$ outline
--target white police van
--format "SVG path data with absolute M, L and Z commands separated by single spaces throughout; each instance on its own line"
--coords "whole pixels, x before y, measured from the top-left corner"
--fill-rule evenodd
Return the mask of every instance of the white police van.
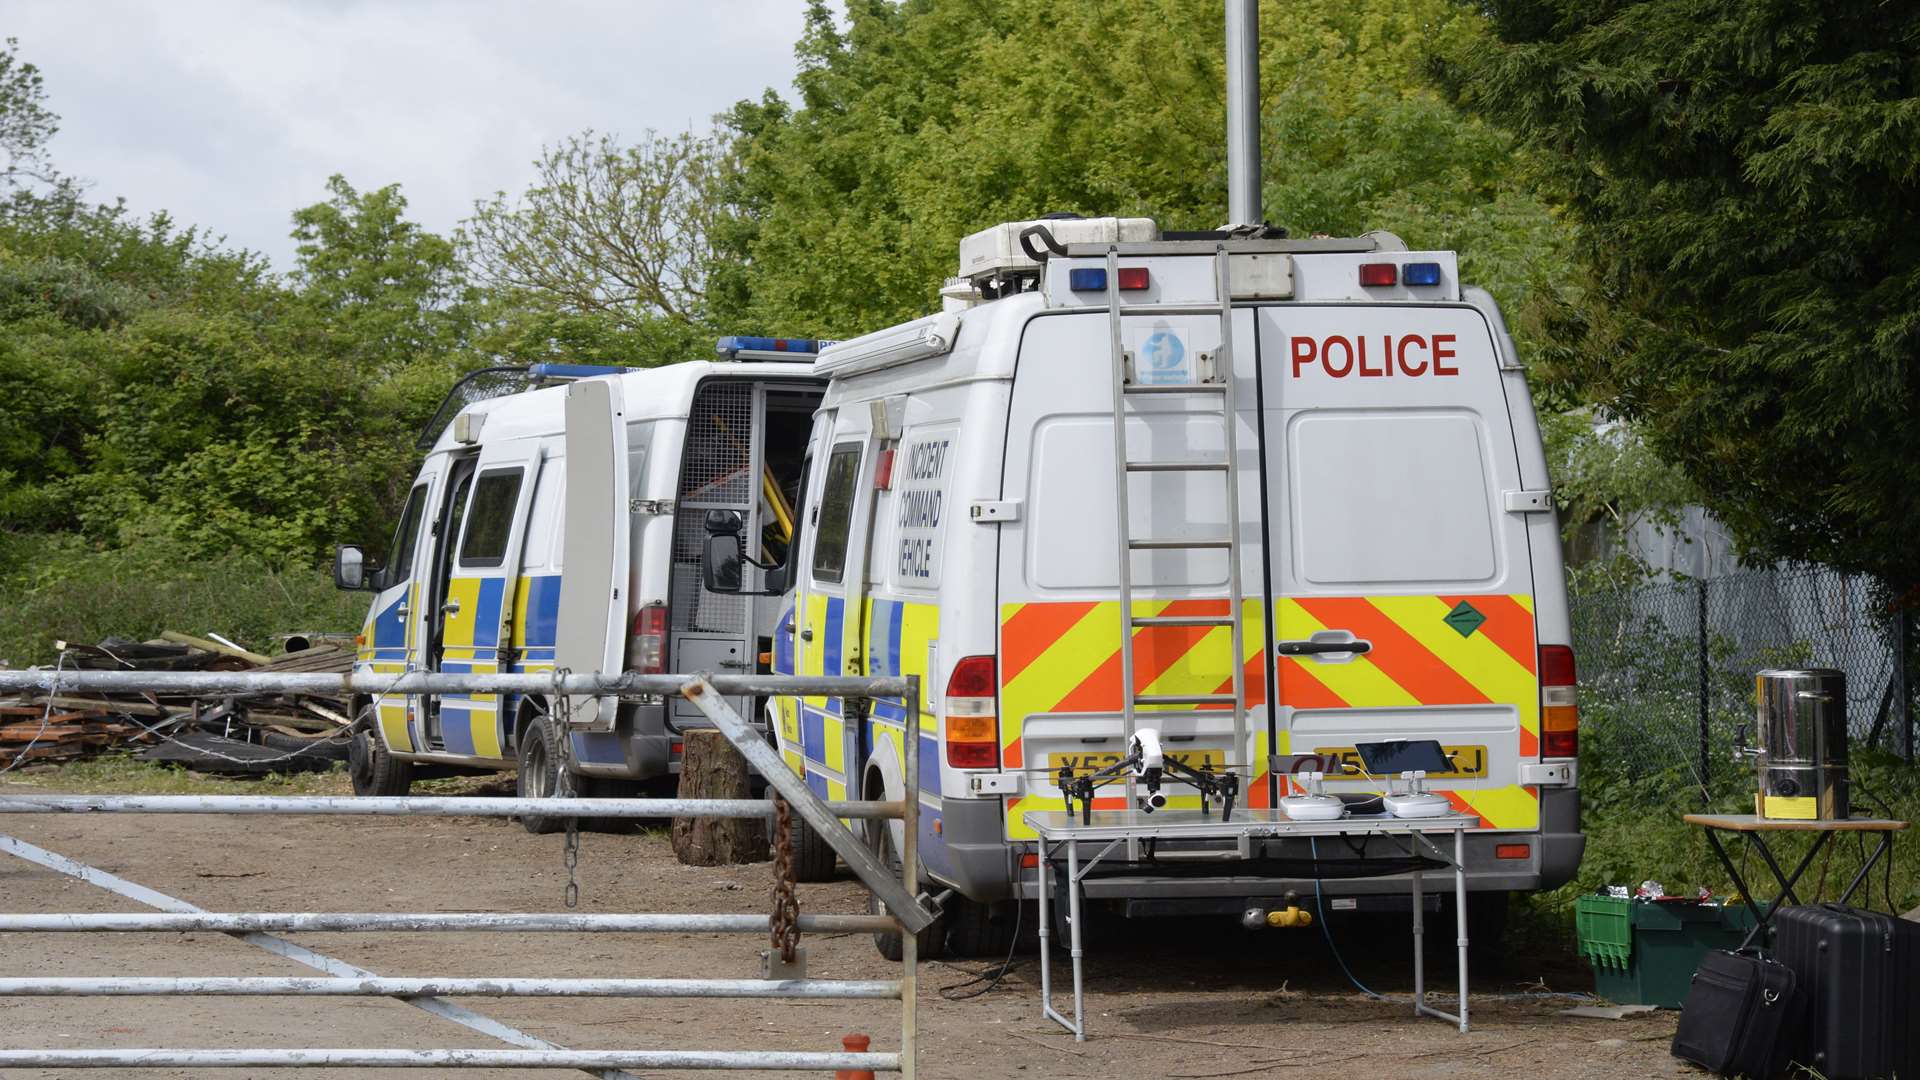
M 426 456 L 381 566 L 354 546 L 336 553 L 336 583 L 376 593 L 359 640 L 357 670 L 475 672 L 552 670 L 754 672 L 768 647 L 778 608 L 767 599 L 707 592 L 699 586 L 703 516 L 711 510 L 734 516 L 761 562 L 779 562 L 793 533 L 801 463 L 823 382 L 806 368 L 814 341 L 730 337 L 720 342 L 722 359 L 639 369 L 550 364 L 475 372 L 454 389 L 424 437 Z M 565 711 L 539 695 L 372 696 L 357 701 L 349 770 L 357 794 L 405 794 L 417 768 L 516 769 L 523 796 L 622 791 L 678 771 L 677 723 L 699 715 L 683 700 L 578 698 Z M 734 705 L 755 716 L 754 702 Z
M 920 676 L 919 730 L 898 701 L 863 710 L 834 698 L 775 699 L 768 720 L 787 763 L 824 797 L 901 797 L 902 753 L 922 755 L 922 863 L 932 890 L 950 890 L 950 945 L 971 953 L 1003 949 L 1009 899 L 1034 897 L 1037 850 L 1028 812 L 1067 810 L 1060 780 L 1120 760 L 1132 731 L 1151 724 L 1172 759 L 1237 777 L 1241 807 L 1268 808 L 1295 789 L 1289 771 L 1355 762 L 1357 743 L 1437 739 L 1453 765 L 1428 784 L 1479 822 L 1467 849 L 1472 888 L 1489 893 L 1550 888 L 1571 878 L 1583 848 L 1575 774 L 1577 716 L 1562 558 L 1542 443 L 1520 362 L 1493 298 L 1460 282 L 1454 252 L 1409 250 L 1392 235 L 1300 240 L 1222 233 L 1163 235 L 1150 219 L 1014 222 L 968 237 L 941 313 L 822 349 L 813 372 L 830 380 L 808 442 L 801 531 L 777 577 L 791 577 L 792 594 L 774 630 L 776 672 Z M 1315 890 L 1304 841 L 1252 840 L 1247 851 L 1173 851 L 1104 868 L 1087 880 L 1086 895 L 1130 915 L 1242 911 Z M 1325 882 L 1334 907 L 1391 906 L 1407 886 L 1391 878 Z M 832 853 L 810 836 L 802 842 L 800 874 L 831 874 Z M 710 554 L 716 582 L 743 572 L 721 541 Z M 1172 808 L 1199 806 L 1197 791 L 1169 785 Z M 1330 790 L 1363 796 L 1378 781 L 1333 781 Z M 1128 806 L 1116 788 L 1095 798 L 1095 810 Z M 900 837 L 874 829 L 871 843 L 897 851 Z

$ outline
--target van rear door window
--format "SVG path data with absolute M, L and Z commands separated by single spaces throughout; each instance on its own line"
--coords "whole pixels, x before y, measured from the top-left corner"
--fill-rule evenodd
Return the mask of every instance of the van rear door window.
M 521 468 L 484 471 L 475 485 L 461 543 L 459 565 L 463 567 L 498 567 L 504 561 L 522 477 Z
M 838 583 L 842 580 L 854 500 L 856 496 L 861 446 L 858 442 L 837 444 L 829 459 L 822 498 L 818 530 L 814 543 L 812 569 L 815 580 Z

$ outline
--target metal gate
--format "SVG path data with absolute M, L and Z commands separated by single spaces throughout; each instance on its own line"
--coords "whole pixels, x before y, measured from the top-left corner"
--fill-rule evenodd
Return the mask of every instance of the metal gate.
M 799 694 L 898 699 L 908 711 L 910 730 L 918 726 L 919 687 L 916 678 L 543 674 L 349 674 L 0 671 L 0 689 L 78 692 L 138 689 L 193 693 L 409 693 L 680 694 L 706 714 L 805 823 L 829 843 L 887 910 L 885 915 L 800 915 L 800 931 L 901 933 L 904 954 L 898 980 L 736 979 L 384 978 L 271 935 L 286 932 L 364 932 L 769 933 L 774 917 L 739 914 L 408 913 L 208 912 L 0 833 L 0 850 L 117 891 L 161 912 L 154 914 L 0 914 L 0 932 L 218 932 L 230 934 L 324 972 L 323 977 L 159 977 L 81 976 L 0 978 L 0 996 L 384 996 L 398 998 L 517 1047 L 513 1049 L 0 1049 L 0 1068 L 266 1068 L 271 1067 L 570 1068 L 609 1078 L 628 1078 L 627 1069 L 875 1070 L 914 1076 L 917 934 L 936 918 L 916 899 L 919 756 L 907 755 L 902 799 L 828 802 L 815 796 L 723 698 L 727 694 Z M 553 1045 L 448 1001 L 443 996 L 828 999 L 891 1000 L 901 1003 L 900 1044 L 895 1052 L 572 1050 Z M 773 818 L 775 801 L 747 799 L 523 799 L 444 797 L 97 796 L 0 794 L 0 814 L 117 813 L 641 818 L 679 816 Z M 898 877 L 841 820 L 902 820 L 904 833 Z

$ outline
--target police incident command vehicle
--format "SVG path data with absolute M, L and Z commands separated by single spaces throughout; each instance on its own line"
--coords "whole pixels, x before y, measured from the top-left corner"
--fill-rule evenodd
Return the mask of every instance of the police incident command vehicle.
M 726 359 L 629 370 L 579 364 L 479 371 L 456 387 L 424 437 L 427 453 L 381 567 L 350 545 L 336 555 L 337 582 L 376 593 L 360 639 L 357 669 L 374 672 L 617 671 L 755 672 L 779 610 L 771 600 L 701 589 L 702 514 L 715 509 L 737 515 L 758 561 L 781 562 L 793 534 L 801 464 L 822 382 L 797 360 L 812 360 L 812 344 L 739 337 L 721 342 Z M 357 794 L 403 794 L 418 767 L 516 769 L 522 796 L 629 792 L 678 770 L 677 722 L 699 716 L 685 700 L 578 698 L 567 709 L 538 695 L 385 695 L 357 700 L 349 766 Z M 755 702 L 735 700 L 743 715 L 759 715 Z M 530 819 L 529 828 L 550 829 L 558 822 Z
M 1461 283 L 1454 252 L 1409 250 L 1393 235 L 1301 240 L 1217 233 L 1163 235 L 1150 219 L 1015 222 L 968 237 L 941 313 L 822 349 L 812 371 L 828 381 L 807 445 L 798 537 L 774 577 L 793 590 L 773 625 L 773 668 L 783 674 L 920 676 L 919 730 L 907 731 L 903 704 L 814 697 L 769 701 L 770 729 L 786 762 L 822 797 L 901 797 L 903 752 L 921 755 L 924 884 L 948 897 L 956 942 L 999 948 L 1011 899 L 1033 898 L 1037 877 L 1032 810 L 1066 810 L 1060 778 L 1119 761 L 1132 731 L 1151 725 L 1172 759 L 1241 776 L 1241 806 L 1268 807 L 1295 790 L 1292 771 L 1328 771 L 1330 793 L 1381 791 L 1381 779 L 1357 775 L 1356 743 L 1437 739 L 1453 766 L 1427 783 L 1479 823 L 1466 848 L 1471 888 L 1487 893 L 1550 888 L 1571 878 L 1583 850 L 1575 769 L 1577 716 L 1562 558 L 1542 442 L 1520 362 L 1493 298 Z M 1254 839 L 1230 851 L 1172 844 L 1086 880 L 1086 896 L 1130 915 L 1241 910 L 1315 888 L 1306 840 Z M 1391 878 L 1325 882 L 1334 908 L 1389 906 L 1406 884 Z M 726 589 L 744 573 L 716 519 L 707 582 Z M 800 874 L 831 873 L 831 850 L 803 835 Z M 1170 808 L 1199 806 L 1195 790 L 1169 784 Z M 1116 787 L 1095 798 L 1096 811 L 1130 805 Z M 901 839 L 875 828 L 870 842 L 892 855 Z M 777 592 L 748 567 L 745 592 Z

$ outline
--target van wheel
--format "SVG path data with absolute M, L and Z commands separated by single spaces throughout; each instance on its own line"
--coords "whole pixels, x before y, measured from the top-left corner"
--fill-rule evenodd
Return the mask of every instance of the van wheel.
M 897 875 L 903 863 L 895 849 L 888 821 L 874 820 L 868 823 L 867 834 L 868 844 L 883 865 Z M 918 957 L 921 961 L 941 958 L 946 952 L 947 919 L 944 915 L 916 935 Z M 882 958 L 898 963 L 904 958 L 903 935 L 898 932 L 877 932 L 872 935 L 875 946 Z M 867 898 L 868 914 L 887 915 L 886 904 L 870 891 Z
M 537 799 L 579 797 L 579 779 L 566 769 L 562 739 L 550 722 L 542 715 L 527 725 L 521 740 L 516 777 L 516 796 Z M 566 827 L 568 818 L 543 815 L 522 815 L 520 820 L 526 831 L 538 835 L 554 833 Z
M 1014 903 L 989 904 L 970 900 L 956 893 L 948 901 L 945 908 L 948 931 L 947 950 L 950 955 L 966 958 L 1004 959 L 1013 947 L 1016 924 Z
M 831 846 L 796 813 L 791 813 L 792 862 L 795 881 L 803 883 L 820 883 L 834 880 L 837 874 L 837 854 Z M 769 817 L 767 835 L 770 848 L 773 842 L 773 819 Z M 771 801 L 777 796 L 777 790 L 768 785 L 764 796 Z
M 356 716 L 348 748 L 348 771 L 353 793 L 358 796 L 403 796 L 408 794 L 413 780 L 413 763 L 395 759 L 386 749 L 377 728 L 378 716 L 376 703 L 366 702 Z

